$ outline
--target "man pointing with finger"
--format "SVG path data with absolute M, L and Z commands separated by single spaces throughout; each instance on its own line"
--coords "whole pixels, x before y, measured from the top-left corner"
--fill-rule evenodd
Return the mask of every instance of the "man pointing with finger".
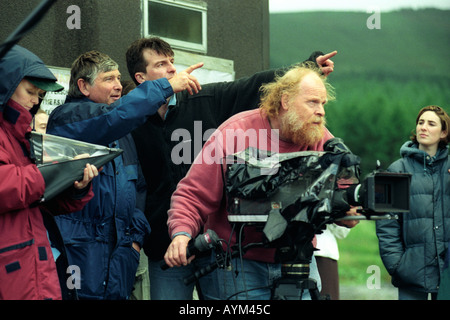
M 77 292 L 81 299 L 127 299 L 131 293 L 139 260 L 139 253 L 145 238 L 150 234 L 150 226 L 144 215 L 145 185 L 130 132 L 140 126 L 164 104 L 169 97 L 178 92 L 186 90 L 191 94 L 200 92 L 200 84 L 190 73 L 203 65 L 199 64 L 190 67 L 176 76 L 147 82 L 139 86 L 121 99 L 122 88 L 118 66 L 109 56 L 97 51 L 90 51 L 79 56 L 72 65 L 69 91 L 65 104 L 58 107 L 49 115 L 47 133 L 92 143 L 123 149 L 123 154 L 106 164 L 93 185 L 94 197 L 82 210 L 57 220 L 67 251 L 69 264 L 79 267 L 80 284 Z
M 211 132 L 232 115 L 245 110 L 257 108 L 260 98 L 259 88 L 263 83 L 272 82 L 276 73 L 285 72 L 282 70 L 270 70 L 257 73 L 249 77 L 230 82 L 206 84 L 198 94 L 188 95 L 186 91 L 175 94 L 142 126 L 133 132 L 139 159 L 143 165 L 143 171 L 147 185 L 147 197 L 145 213 L 153 232 L 144 244 L 144 250 L 149 259 L 151 300 L 166 299 L 181 300 L 192 299 L 193 286 L 186 286 L 182 280 L 194 273 L 201 259 L 196 259 L 192 264 L 163 271 L 160 267 L 163 262 L 164 255 L 171 241 L 168 235 L 167 220 L 167 212 L 170 207 L 170 199 L 178 183 L 187 173 L 193 160 L 209 136 L 207 131 Z M 137 85 L 149 80 L 156 80 L 164 77 L 170 79 L 178 74 L 174 65 L 174 52 L 168 43 L 157 37 L 138 39 L 130 45 L 126 54 L 127 64 L 130 75 Z M 332 72 L 334 66 L 331 59 L 337 52 L 324 55 L 316 51 L 308 60 L 316 62 L 326 76 Z M 177 154 L 174 150 L 187 151 L 189 160 L 185 161 L 186 155 Z M 180 144 L 185 147 L 179 149 Z M 192 141 L 185 137 L 190 136 Z M 200 141 L 195 140 L 200 136 Z

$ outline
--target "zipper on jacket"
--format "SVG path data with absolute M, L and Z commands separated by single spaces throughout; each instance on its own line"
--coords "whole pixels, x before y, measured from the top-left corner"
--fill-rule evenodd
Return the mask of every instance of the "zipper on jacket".
M 0 254 L 1 254 L 8 251 L 24 248 L 24 247 L 32 245 L 34 243 L 34 239 L 31 239 L 31 240 L 17 244 L 3 248 L 0 249 Z

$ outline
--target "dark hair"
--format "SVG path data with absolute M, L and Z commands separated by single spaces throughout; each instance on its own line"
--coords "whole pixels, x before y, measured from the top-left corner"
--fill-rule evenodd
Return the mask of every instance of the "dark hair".
M 146 72 L 146 68 L 147 64 L 143 57 L 143 53 L 145 49 L 149 49 L 153 50 L 158 54 L 170 57 L 174 57 L 174 53 L 170 45 L 165 41 L 157 37 L 150 37 L 148 38 L 142 38 L 135 41 L 130 45 L 126 53 L 126 58 L 128 71 L 132 80 L 134 81 L 136 85 L 139 85 L 135 78 L 135 74 L 138 72 Z
M 441 130 L 443 131 L 447 131 L 447 135 L 442 139 L 440 141 L 438 147 L 441 148 L 445 148 L 449 142 L 450 140 L 450 132 L 449 128 L 450 124 L 450 118 L 449 116 L 444 109 L 438 106 L 434 105 L 430 105 L 425 107 L 420 110 L 417 116 L 416 121 L 416 126 L 419 121 L 422 114 L 427 111 L 433 111 L 439 118 L 441 122 Z M 411 140 L 416 143 L 418 143 L 416 134 L 414 131 L 411 136 Z
M 99 73 L 112 71 L 118 69 L 118 64 L 107 55 L 95 50 L 81 54 L 73 63 L 71 69 L 71 75 L 69 83 L 69 89 L 68 96 L 70 97 L 77 98 L 84 97 L 83 93 L 79 90 L 78 83 L 78 79 L 83 79 L 92 85 L 97 77 Z
M 130 80 L 121 80 L 121 84 L 123 89 L 121 95 L 123 96 L 127 94 L 131 91 L 136 88 L 136 86 L 134 82 Z

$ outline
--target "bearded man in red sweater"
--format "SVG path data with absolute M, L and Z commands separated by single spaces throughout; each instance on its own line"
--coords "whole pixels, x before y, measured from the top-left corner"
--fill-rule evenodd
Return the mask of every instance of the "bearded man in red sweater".
M 225 121 L 209 139 L 192 165 L 186 177 L 180 181 L 172 197 L 171 207 L 168 213 L 169 234 L 173 239 L 165 255 L 165 261 L 169 267 L 185 265 L 191 262 L 193 258 L 186 259 L 186 250 L 189 240 L 200 232 L 201 228 L 214 230 L 221 239 L 231 239 L 229 246 L 236 244 L 236 238 L 229 222 L 224 195 L 223 174 L 226 167 L 221 164 L 221 159 L 251 147 L 278 153 L 286 153 L 302 151 L 323 151 L 324 142 L 334 137 L 325 126 L 325 104 L 333 98 L 333 90 L 319 70 L 311 65 L 300 65 L 293 68 L 273 82 L 262 86 L 262 97 L 259 109 L 242 112 Z M 281 277 L 281 264 L 274 262 L 274 248 L 254 248 L 247 251 L 242 262 L 238 257 L 236 262 L 230 262 L 234 270 L 217 269 L 200 282 L 204 299 L 225 299 L 238 292 L 245 291 L 236 297 L 246 299 L 270 299 L 271 295 L 270 287 L 274 280 Z M 260 242 L 263 234 L 251 228 L 245 232 L 245 242 Z M 310 277 L 320 283 L 320 279 L 313 257 L 310 269 Z M 356 221 L 346 221 L 349 227 L 355 226 Z M 353 208 L 348 214 L 353 216 L 357 212 Z

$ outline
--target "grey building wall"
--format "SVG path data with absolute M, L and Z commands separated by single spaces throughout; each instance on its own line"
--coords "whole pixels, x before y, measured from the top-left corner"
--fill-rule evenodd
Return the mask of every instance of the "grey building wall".
M 208 0 L 208 55 L 233 60 L 236 73 L 236 78 L 252 74 L 258 71 L 268 69 L 270 64 L 269 57 L 269 9 L 268 0 Z
M 52 7 L 38 25 L 18 43 L 34 52 L 48 65 L 63 67 L 70 67 L 73 61 L 82 53 L 89 50 L 96 49 L 108 54 L 119 63 L 123 78 L 129 78 L 125 60 L 125 51 L 130 43 L 141 36 L 141 17 L 140 0 L 58 0 Z M 206 0 L 208 7 L 208 46 L 207 55 L 234 61 L 236 78 L 253 74 L 255 72 L 269 68 L 269 23 L 268 0 Z M 0 31 L 0 42 L 4 41 L 11 32 L 40 4 L 41 0 L 16 1 L 12 0 L 0 0 L 0 19 L 2 27 Z M 81 29 L 68 29 L 66 23 L 72 12 L 67 13 L 67 8 L 71 5 L 77 5 L 81 11 Z

